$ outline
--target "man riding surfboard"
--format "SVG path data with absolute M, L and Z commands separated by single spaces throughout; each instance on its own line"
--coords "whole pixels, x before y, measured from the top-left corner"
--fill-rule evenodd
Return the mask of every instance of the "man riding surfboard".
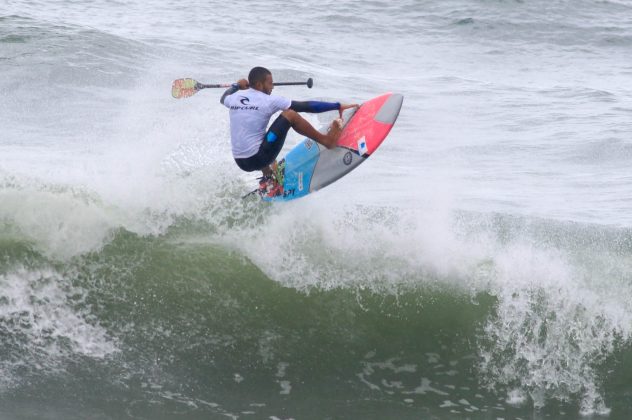
M 300 116 L 299 112 L 319 113 L 338 109 L 341 117 L 344 110 L 359 105 L 313 101 L 293 101 L 284 97 L 271 94 L 274 84 L 271 72 L 264 67 L 255 67 L 249 72 L 248 79 L 241 79 L 226 90 L 219 101 L 229 109 L 232 152 L 237 165 L 243 170 L 249 172 L 261 170 L 266 177 L 273 174 L 275 160 L 281 150 L 290 127 L 299 133 L 316 141 L 329 149 L 335 148 L 342 129 L 342 119 L 335 119 L 329 128 L 328 133 L 324 134 L 315 129 L 307 120 Z M 279 111 L 282 111 L 269 128 L 265 130 L 272 115 Z

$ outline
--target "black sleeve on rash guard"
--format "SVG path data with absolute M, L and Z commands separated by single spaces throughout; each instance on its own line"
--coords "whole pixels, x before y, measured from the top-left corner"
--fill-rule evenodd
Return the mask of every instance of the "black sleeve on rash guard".
M 223 104 L 224 104 L 225 98 L 230 95 L 231 95 L 239 90 L 239 86 L 236 84 L 232 84 L 231 87 L 226 90 L 220 99 L 220 103 Z
M 340 109 L 340 103 L 336 102 L 335 103 L 315 101 L 291 101 L 291 105 L 289 109 L 291 109 L 297 112 L 320 113 Z

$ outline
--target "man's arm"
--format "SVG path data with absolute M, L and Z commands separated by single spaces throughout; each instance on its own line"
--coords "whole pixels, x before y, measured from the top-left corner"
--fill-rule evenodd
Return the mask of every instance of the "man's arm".
M 335 110 L 339 110 L 341 105 L 339 102 L 332 103 L 328 102 L 312 101 L 292 101 L 289 108 L 297 112 L 320 113 Z
M 249 85 L 248 86 L 248 81 L 244 79 L 241 79 L 237 82 L 232 84 L 231 87 L 226 90 L 220 99 L 220 103 L 224 105 L 225 98 L 233 94 L 239 90 L 247 89 Z
M 357 108 L 360 106 L 357 104 L 345 104 L 338 102 L 332 103 L 328 102 L 312 101 L 298 102 L 300 101 L 292 101 L 290 108 L 291 109 L 297 112 L 320 113 L 335 110 L 339 110 L 340 116 L 341 118 L 344 110 L 351 108 Z
M 239 90 L 239 86 L 235 83 L 233 84 L 232 84 L 230 88 L 229 88 L 225 91 L 220 99 L 220 103 L 223 104 L 224 104 L 225 98 L 233 94 Z

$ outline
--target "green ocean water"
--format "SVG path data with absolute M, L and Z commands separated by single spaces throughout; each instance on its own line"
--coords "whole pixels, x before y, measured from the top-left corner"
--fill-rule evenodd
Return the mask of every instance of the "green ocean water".
M 508 398 L 520 378 L 501 384 L 480 366 L 488 350 L 499 368 L 523 369 L 525 363 L 512 347 L 498 348 L 487 330 L 497 322 L 507 322 L 498 318 L 499 297 L 489 290 L 466 290 L 447 279 L 427 274 L 403 278 L 397 286 L 309 288 L 301 290 L 274 282 L 243 254 L 216 244 L 191 241 L 192 232 L 199 239 L 200 226 L 186 226 L 155 238 L 142 237 L 122 230 L 102 249 L 60 264 L 45 257 L 23 242 L 8 239 L 2 242 L 2 285 L 13 293 L 3 299 L 3 416 L 9 418 L 214 418 L 250 416 L 257 418 L 497 418 L 534 416 L 531 410 Z M 623 340 L 613 339 L 614 349 L 583 348 L 582 337 L 557 337 L 559 350 L 564 352 L 564 341 L 583 353 L 584 362 L 607 396 L 613 418 L 625 418 L 629 405 L 630 350 Z M 534 332 L 528 316 L 555 324 L 556 313 L 547 313 L 542 289 L 515 293 L 530 293 L 531 312 L 514 333 L 534 345 L 547 339 L 546 325 Z M 548 403 L 534 418 L 575 418 L 581 400 L 568 393 L 568 401 Z M 581 318 L 581 304 L 574 319 L 590 329 L 591 321 Z M 21 296 L 9 283 L 21 280 Z M 26 301 L 21 311 L 8 309 Z

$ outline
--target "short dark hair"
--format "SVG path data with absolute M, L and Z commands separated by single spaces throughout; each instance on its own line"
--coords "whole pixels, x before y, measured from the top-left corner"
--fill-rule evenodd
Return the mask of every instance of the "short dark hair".
M 254 87 L 257 82 L 261 82 L 261 83 L 265 82 L 267 75 L 271 75 L 271 72 L 267 69 L 263 67 L 255 67 L 250 70 L 248 77 L 248 80 L 250 87 Z

